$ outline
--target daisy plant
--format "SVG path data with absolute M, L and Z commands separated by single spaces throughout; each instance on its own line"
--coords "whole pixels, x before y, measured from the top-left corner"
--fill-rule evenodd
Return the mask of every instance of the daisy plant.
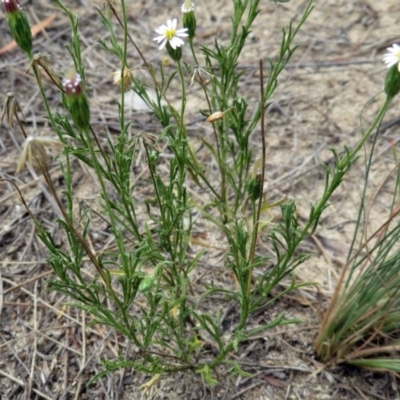
M 267 200 L 264 191 L 267 142 L 265 116 L 280 75 L 296 50 L 295 37 L 312 11 L 312 0 L 308 0 L 299 19 L 283 29 L 279 51 L 274 59 L 259 60 L 258 102 L 250 104 L 247 91 L 240 86 L 243 73 L 238 67 L 239 58 L 258 15 L 260 0 L 234 1 L 229 40 L 222 43 L 215 37 L 209 44 L 196 39 L 196 14 L 202 10 L 187 0 L 166 23 L 155 29 L 154 39 L 148 37 L 148 45 L 154 47 L 151 52 L 141 49 L 130 32 L 125 0 L 105 2 L 106 10 L 99 10 L 99 18 L 107 33 L 98 41 L 101 50 L 119 66 L 109 73 L 120 87 L 119 102 L 114 108 L 118 135 L 111 134 L 106 127 L 93 127 L 92 96 L 81 51 L 77 18 L 61 0 L 52 0 L 67 17 L 71 26 L 71 42 L 65 44 L 71 61 L 65 72 L 54 72 L 45 56 L 31 55 L 29 28 L 17 29 L 28 22 L 15 0 L 3 0 L 11 31 L 20 47 L 27 55 L 43 101 L 47 119 L 62 149 L 57 159 L 65 181 L 61 194 L 54 187 L 47 163 L 45 146 L 52 142 L 29 138 L 24 147 L 24 161 L 20 163 L 19 170 L 27 163 L 37 166 L 44 175 L 58 206 L 57 235 L 64 238 L 62 247 L 53 240 L 54 230 L 48 230 L 44 221 L 28 209 L 48 253 L 48 261 L 54 270 L 51 288 L 68 296 L 76 307 L 83 309 L 91 316 L 91 323 L 115 328 L 136 350 L 116 360 L 103 359 L 104 374 L 120 368 L 133 369 L 153 376 L 150 383 L 163 374 L 189 370 L 197 372 L 210 384 L 216 384 L 215 370 L 224 366 L 232 374 L 246 374 L 231 356 L 244 341 L 275 326 L 299 322 L 281 315 L 273 317 L 267 312 L 262 320 L 254 317 L 287 293 L 302 285 L 295 281 L 293 272 L 307 257 L 298 250 L 300 243 L 312 235 L 330 198 L 357 157 L 359 151 L 381 120 L 398 87 L 397 71 L 388 77 L 385 88 L 388 98 L 373 124 L 354 149 L 347 149 L 341 157 L 334 151 L 335 165 L 326 169 L 325 192 L 312 207 L 305 223 L 298 220 L 295 202 L 289 199 L 272 203 Z M 135 130 L 126 109 L 127 93 L 138 96 L 150 111 L 156 125 L 156 132 Z M 191 134 L 186 104 L 190 85 L 197 85 L 206 108 L 198 111 L 198 119 L 209 126 L 210 135 Z M 96 206 L 76 208 L 76 168 L 83 166 L 92 173 Z M 223 259 L 206 274 L 203 270 L 214 257 L 215 244 L 198 234 L 204 226 L 218 237 L 217 251 L 222 251 Z M 93 246 L 92 234 L 105 222 L 110 238 L 109 244 L 101 249 Z M 60 107 L 51 110 L 43 82 L 54 84 L 60 94 Z M 265 213 L 277 203 L 282 217 L 265 223 Z M 168 53 L 173 62 L 151 62 L 157 49 L 161 60 Z M 20 108 L 10 97 L 19 125 L 23 129 Z M 270 246 L 273 260 L 258 247 L 261 240 Z M 274 290 L 285 278 L 289 284 L 281 291 Z M 142 72 L 142 79 L 132 72 L 134 63 Z M 43 72 L 50 76 L 50 80 L 40 79 Z M 391 72 L 398 67 L 390 59 Z M 250 144 L 255 136 L 260 146 Z M 227 319 L 227 308 L 235 315 Z M 11 119 L 11 110 L 2 114 Z M 268 76 L 263 76 L 268 64 Z M 142 189 L 150 184 L 151 190 Z
M 382 58 L 388 68 L 384 88 L 386 99 L 372 126 L 365 135 L 367 136 L 375 129 L 373 141 L 366 163 L 364 190 L 362 194 L 360 207 L 352 244 L 345 267 L 342 272 L 327 310 L 323 318 L 318 336 L 315 342 L 316 353 L 323 362 L 339 364 L 349 364 L 370 369 L 390 371 L 394 373 L 400 373 L 400 359 L 397 354 L 400 349 L 400 250 L 398 244 L 400 240 L 399 204 L 400 182 L 399 164 L 396 157 L 394 161 L 395 166 L 384 179 L 384 183 L 393 185 L 393 195 L 386 221 L 372 233 L 368 231 L 368 216 L 373 204 L 366 204 L 365 196 L 369 181 L 369 173 L 373 164 L 373 157 L 380 124 L 386 111 L 393 99 L 400 91 L 400 47 L 395 43 Z

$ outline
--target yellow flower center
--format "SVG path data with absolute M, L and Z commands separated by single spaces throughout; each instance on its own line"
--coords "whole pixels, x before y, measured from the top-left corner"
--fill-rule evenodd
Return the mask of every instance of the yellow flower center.
M 175 35 L 175 29 L 173 28 L 169 28 L 167 29 L 166 29 L 165 33 L 165 37 L 169 40 L 171 40 Z

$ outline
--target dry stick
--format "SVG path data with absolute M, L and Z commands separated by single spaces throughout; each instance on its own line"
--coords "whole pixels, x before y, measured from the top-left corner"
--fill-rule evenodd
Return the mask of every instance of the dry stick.
M 64 397 L 67 392 L 68 383 L 69 363 L 69 355 L 68 348 L 70 344 L 71 328 L 68 328 L 65 332 L 65 338 L 64 336 L 65 345 L 64 354 L 62 358 L 62 359 L 64 363 L 63 374 L 63 378 L 62 387 L 64 395 Z M 70 308 L 68 305 L 65 314 L 69 314 Z
M 55 330 L 65 330 L 71 327 L 79 326 L 79 324 L 71 324 L 69 325 L 60 325 L 52 326 L 38 330 L 36 333 L 38 333 L 43 336 L 43 338 L 47 339 L 59 345 L 63 348 L 66 347 L 62 343 L 42 333 L 46 331 L 51 331 L 54 333 Z M 9 340 L 1 344 L 0 345 L 0 349 L 6 346 L 10 345 L 30 336 L 35 332 L 30 330 L 29 333 L 24 334 Z M 13 302 L 12 305 L 24 306 L 29 304 L 27 303 L 21 303 Z M 80 356 L 82 355 L 78 352 L 71 348 L 69 349 L 74 352 Z M 48 308 L 46 304 L 38 304 L 38 308 L 40 306 Z M 91 333 L 98 333 L 92 329 Z M 1 337 L 3 340 L 4 338 L 2 335 Z M 28 293 L 33 296 L 32 293 Z M 30 303 L 29 306 L 33 306 Z M 8 283 L 12 283 L 11 281 Z
M 85 364 L 82 365 L 77 373 L 74 377 L 72 381 L 72 385 L 75 385 L 77 378 L 80 377 L 87 366 L 98 353 L 99 355 L 102 351 L 101 350 L 104 344 L 109 338 L 111 334 L 111 330 L 107 332 L 107 333 L 104 337 L 100 336 L 99 332 L 94 331 L 97 335 L 101 337 L 101 341 L 98 346 L 94 348 L 94 350 L 90 356 L 86 361 L 85 359 Z
M 86 314 L 85 310 L 82 310 L 82 330 L 81 328 L 82 336 L 82 371 L 86 363 Z M 74 400 L 78 400 L 81 390 L 83 377 L 80 374 L 78 383 L 76 389 Z
M 261 182 L 260 193 L 261 193 L 258 204 L 256 219 L 254 228 L 252 245 L 250 253 L 249 268 L 249 272 L 247 292 L 248 298 L 250 296 L 252 277 L 253 279 L 253 264 L 255 255 L 256 245 L 258 237 L 259 224 L 261 212 L 263 196 L 264 182 L 265 177 L 266 155 L 265 127 L 265 116 L 264 103 L 265 103 L 263 66 L 263 62 L 260 58 L 259 62 L 260 78 L 260 96 L 261 118 L 261 128 L 262 150 L 262 161 Z
M 10 306 L 25 307 L 29 307 L 29 308 L 33 307 L 32 303 L 24 302 L 22 303 L 18 301 L 5 301 L 3 305 L 12 307 Z M 46 308 L 46 306 L 41 304 L 37 306 L 39 307 L 37 308 Z
M 21 121 L 19 117 L 17 112 L 14 113 L 14 114 L 17 120 L 19 126 L 26 140 L 27 136 L 27 135 L 24 129 Z
M 38 296 L 37 289 L 37 285 L 38 281 L 36 279 L 34 286 L 34 301 L 33 328 L 35 332 L 34 337 L 32 360 L 32 363 L 31 368 L 26 395 L 26 399 L 29 399 L 31 395 L 34 378 L 35 365 L 37 350 L 37 336 L 36 332 L 38 331 L 37 321 L 38 323 L 37 310 L 37 300 Z
M 349 362 L 347 361 L 351 358 L 355 358 L 368 357 L 372 355 L 376 355 L 378 353 L 387 353 L 400 350 L 400 344 L 394 344 L 396 345 L 392 345 L 382 346 L 378 348 L 378 352 L 376 347 L 363 350 L 359 351 L 361 352 L 356 351 L 352 352 L 346 359 L 340 360 L 341 363 Z
M 35 276 L 22 282 L 5 290 L 3 293 L 5 295 L 21 287 L 26 285 L 31 282 L 34 281 L 38 280 L 48 275 L 52 274 L 53 271 L 48 271 L 41 274 Z
M 241 397 L 247 392 L 254 389 L 259 386 L 265 384 L 262 382 L 257 382 L 245 388 L 238 392 L 230 398 L 232 400 Z
M 22 189 L 26 189 L 31 187 L 32 186 L 36 185 L 41 178 L 42 177 L 35 176 L 37 177 L 32 177 L 32 180 L 26 183 L 20 185 L 21 190 Z M 0 198 L 0 203 L 4 203 L 5 201 L 9 199 L 17 193 L 12 191 L 10 193 L 6 194 Z M 0 264 L 5 263 L 6 263 L 5 261 L 1 261 L 0 259 Z M 19 218 L 16 218 L 12 221 L 18 221 Z M 20 263 L 28 263 L 30 262 L 25 262 L 21 261 Z M 8 263 L 12 263 L 14 262 L 6 262 Z
M 0 369 L 0 375 L 2 375 L 7 378 L 11 381 L 16 383 L 20 386 L 24 388 L 26 387 L 26 384 L 21 380 L 5 372 Z M 42 398 L 46 400 L 54 400 L 43 393 L 38 390 L 34 388 L 33 387 L 32 391 Z
M 58 340 L 53 338 L 52 337 L 45 334 L 40 331 L 34 331 L 32 330 L 31 334 L 38 334 L 40 335 L 42 340 L 45 339 L 50 342 L 54 343 L 65 350 L 65 351 L 69 351 L 77 356 L 81 356 L 81 353 L 73 348 L 65 344 L 64 344 Z M 65 327 L 67 332 L 74 325 L 69 325 Z M 53 330 L 53 327 L 49 329 Z M 60 329 L 63 328 L 62 326 Z
M 99 149 L 102 154 L 103 158 L 105 157 L 105 153 L 98 139 L 98 138 L 91 125 L 89 125 L 89 128 L 92 134 Z
M 1 317 L 2 311 L 4 303 L 4 298 L 3 283 L 1 271 L 1 268 L 0 271 L 0 319 Z
M 53 311 L 57 316 L 60 315 L 60 309 L 58 309 L 54 306 L 40 298 L 39 297 L 39 301 L 49 309 Z M 63 315 L 71 321 L 77 325 L 81 325 L 80 321 L 71 316 L 67 314 Z M 4 278 L 2 279 L 7 283 L 11 285 L 17 286 L 14 281 Z M 21 287 L 22 291 L 32 297 L 33 297 L 32 293 L 23 287 Z M 63 328 L 62 325 L 61 327 L 51 328 L 54 329 Z M 91 331 L 96 333 L 98 333 L 94 330 Z M 79 354 L 81 353 L 77 352 L 75 353 Z M 0 344 L 0 348 L 2 347 Z

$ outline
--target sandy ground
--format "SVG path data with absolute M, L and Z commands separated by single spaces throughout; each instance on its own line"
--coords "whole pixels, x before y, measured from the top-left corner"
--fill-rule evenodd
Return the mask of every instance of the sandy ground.
M 0 399 L 260 399 L 400 399 L 397 380 L 393 376 L 343 367 L 323 366 L 315 360 L 313 344 L 321 317 L 342 267 L 351 238 L 362 186 L 363 164 L 361 159 L 353 168 L 332 199 L 332 205 L 326 210 L 314 241 L 305 244 L 305 249 L 314 255 L 296 271 L 298 280 L 315 282 L 319 285 L 284 298 L 265 312 L 271 317 L 285 310 L 287 317 L 301 319 L 304 323 L 268 332 L 241 346 L 239 353 L 231 355 L 254 377 L 230 379 L 222 368 L 218 372 L 219 384 L 211 390 L 196 374 L 184 373 L 163 378 L 145 394 L 138 387 L 150 378 L 127 370 L 112 374 L 87 387 L 86 382 L 101 369 L 100 360 L 105 357 L 113 358 L 120 354 L 129 355 L 132 350 L 115 332 L 104 327 L 85 328 L 91 317 L 65 303 L 69 300 L 57 293 L 45 291 L 52 272 L 46 261 L 46 251 L 36 236 L 34 226 L 19 201 L 14 188 L 5 182 L 0 186 Z M 352 147 L 360 137 L 362 128 L 368 127 L 384 98 L 381 93 L 386 70 L 380 59 L 386 47 L 400 39 L 400 2 L 393 0 L 376 2 L 366 1 L 316 0 L 313 12 L 296 39 L 299 48 L 281 78 L 267 115 L 268 156 L 266 174 L 266 192 L 271 201 L 286 197 L 296 199 L 300 218 L 308 214 L 309 206 L 323 191 L 324 178 L 321 162 L 331 163 L 330 146 L 342 151 L 344 145 Z M 99 50 L 97 39 L 107 35 L 101 31 L 95 8 L 102 2 L 70 0 L 68 4 L 80 18 L 81 36 L 91 99 L 92 121 L 97 130 L 106 122 L 110 127 L 117 122 L 117 89 L 112 86 L 110 75 L 118 66 L 114 60 Z M 295 0 L 280 5 L 264 0 L 260 4 L 261 11 L 238 65 L 245 70 L 241 84 L 243 96 L 248 98 L 251 106 L 256 104 L 258 93 L 258 59 L 273 58 L 279 50 L 281 27 L 300 14 L 307 2 Z M 26 200 L 58 240 L 55 208 L 45 184 L 33 169 L 15 177 L 15 169 L 23 139 L 19 131 L 4 124 L 0 126 L 0 177 L 10 179 L 20 187 Z M 19 50 L 11 50 L 0 55 L 0 77 L 2 98 L 9 91 L 15 92 L 23 108 L 29 133 L 52 134 L 43 116 L 43 111 L 32 74 L 25 74 L 27 61 Z M 128 3 L 130 32 L 150 62 L 157 62 L 164 56 L 152 40 L 154 29 L 168 17 L 179 16 L 180 0 L 144 0 Z M 36 23 L 54 14 L 56 18 L 35 40 L 35 50 L 50 55 L 56 70 L 63 71 L 71 65 L 64 47 L 71 33 L 66 18 L 47 1 L 34 0 L 24 5 L 31 22 Z M 373 196 L 395 164 L 392 148 L 398 149 L 397 99 L 387 115 L 378 140 L 368 196 Z M 211 6 L 206 0 L 197 0 L 198 40 L 205 44 L 211 44 L 216 37 L 223 42 L 229 37 L 232 6 L 229 0 L 220 0 Z M 202 103 L 199 87 L 193 86 L 188 93 L 188 120 L 191 124 L 190 136 L 194 144 L 200 135 L 207 135 L 209 127 L 198 121 L 198 109 Z M 77 200 L 95 204 L 91 174 L 78 163 L 75 179 Z M 392 185 L 390 180 L 377 194 L 370 217 L 370 229 L 375 228 L 386 216 Z M 126 110 L 134 130 L 158 131 L 155 121 L 146 113 Z M 0 13 L 0 49 L 10 42 L 7 24 Z M 51 174 L 61 191 L 63 178 L 55 163 Z M 53 107 L 59 107 L 59 95 L 49 85 L 48 94 Z M 94 243 L 99 245 L 105 240 L 100 231 L 93 232 Z M 132 65 L 140 63 L 132 48 L 129 54 Z M 254 135 L 253 144 L 256 150 L 259 139 Z M 207 239 L 211 242 L 218 239 L 210 234 Z

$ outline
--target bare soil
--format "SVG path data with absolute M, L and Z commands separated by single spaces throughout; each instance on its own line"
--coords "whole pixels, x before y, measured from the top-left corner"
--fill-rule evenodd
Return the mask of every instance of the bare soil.
M 45 291 L 53 273 L 46 261 L 46 250 L 35 235 L 35 227 L 20 202 L 14 187 L 6 182 L 0 185 L 0 398 L 5 399 L 273 399 L 400 399 L 399 380 L 388 374 L 371 372 L 343 366 L 323 365 L 316 360 L 313 344 L 323 312 L 327 305 L 344 262 L 352 235 L 363 182 L 363 163 L 362 158 L 352 169 L 332 199 L 332 204 L 326 211 L 314 239 L 303 246 L 313 257 L 297 269 L 297 280 L 318 284 L 285 297 L 258 315 L 255 320 L 262 324 L 285 310 L 286 317 L 302 319 L 302 324 L 284 326 L 267 332 L 242 345 L 239 352 L 230 356 L 254 377 L 230 378 L 224 368 L 218 370 L 218 385 L 211 389 L 194 373 L 184 373 L 162 378 L 147 393 L 139 388 L 151 377 L 125 370 L 112 374 L 87 387 L 88 379 L 101 370 L 100 359 L 131 355 L 133 349 L 114 331 L 102 326 L 86 327 L 91 317 L 66 304 L 69 300 L 58 293 Z M 310 204 L 322 194 L 324 182 L 322 163 L 332 163 L 331 147 L 342 150 L 344 145 L 351 147 L 360 137 L 362 129 L 368 127 L 384 98 L 381 93 L 386 70 L 380 59 L 386 47 L 399 40 L 400 4 L 397 0 L 375 2 L 364 0 L 316 0 L 314 10 L 297 37 L 298 50 L 282 75 L 267 115 L 268 157 L 266 173 L 266 192 L 271 202 L 287 197 L 296 200 L 300 219 L 308 215 Z M 90 88 L 92 124 L 100 133 L 106 126 L 112 131 L 118 123 L 117 114 L 118 88 L 112 85 L 110 74 L 118 68 L 117 61 L 99 49 L 97 38 L 108 36 L 101 26 L 95 6 L 101 7 L 101 0 L 70 0 L 66 3 L 79 17 L 86 69 Z M 260 5 L 261 11 L 238 66 L 243 69 L 242 94 L 250 100 L 250 109 L 259 99 L 258 59 L 274 58 L 279 50 L 281 30 L 293 18 L 298 18 L 307 3 L 302 0 L 279 4 L 264 0 Z M 15 170 L 24 136 L 18 130 L 3 123 L 0 127 L 0 178 L 10 179 L 19 186 L 28 205 L 62 245 L 56 222 L 58 215 L 46 185 L 37 172 L 31 168 L 16 177 Z M 0 54 L 1 97 L 11 91 L 19 98 L 27 121 L 26 128 L 29 134 L 51 134 L 32 74 L 26 72 L 28 65 L 21 51 L 14 49 Z M 368 196 L 375 197 L 369 224 L 371 231 L 386 218 L 393 183 L 390 179 L 380 187 L 396 163 L 392 150 L 398 150 L 399 118 L 396 101 L 388 114 L 378 139 Z M 158 63 L 165 55 L 152 40 L 155 28 L 169 18 L 179 16 L 181 0 L 142 0 L 128 3 L 130 32 L 149 61 Z M 55 69 L 61 73 L 72 65 L 64 47 L 71 35 L 67 18 L 47 0 L 27 1 L 24 6 L 32 25 L 54 14 L 56 19 L 35 38 L 35 50 L 49 56 Z M 198 43 L 212 43 L 216 37 L 223 42 L 229 38 L 232 3 L 228 0 L 212 2 L 197 0 Z M 190 138 L 196 145 L 200 136 L 209 134 L 209 128 L 197 117 L 203 102 L 199 88 L 194 85 L 188 95 Z M 77 192 L 76 204 L 84 203 L 96 208 L 92 172 L 77 162 L 74 182 Z M 134 132 L 157 133 L 158 126 L 154 118 L 146 112 L 127 110 Z M 216 279 L 227 279 L 220 264 L 223 252 L 212 251 L 202 273 Z M 108 239 L 100 222 L 96 220 L 90 234 L 95 248 L 102 249 Z M 0 16 L 0 49 L 11 41 L 3 12 Z M 63 177 L 55 162 L 51 174 L 61 194 L 63 188 Z M 55 110 L 60 104 L 59 93 L 49 83 L 47 93 Z M 212 248 L 220 238 L 204 227 L 199 229 Z M 134 49 L 129 49 L 129 63 L 140 68 L 140 61 Z M 269 252 L 268 244 L 260 243 L 260 251 Z M 136 167 L 138 176 L 144 168 L 139 161 Z M 260 147 L 259 138 L 254 135 L 254 148 Z

